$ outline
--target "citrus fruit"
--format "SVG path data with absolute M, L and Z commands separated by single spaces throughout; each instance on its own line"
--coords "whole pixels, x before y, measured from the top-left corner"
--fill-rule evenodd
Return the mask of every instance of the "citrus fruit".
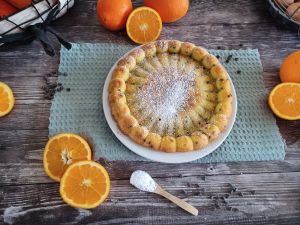
M 30 3 L 33 1 L 29 0 L 6 0 L 6 1 L 15 7 L 19 9 L 22 9 L 27 7 L 32 4 Z
M 67 168 L 73 163 L 79 161 L 87 160 L 91 160 L 91 154 L 92 156 L 91 150 L 87 142 L 83 138 L 78 135 L 70 133 L 61 133 L 49 139 L 46 145 L 43 158 L 43 162 L 44 168 L 47 174 L 51 178 L 56 181 L 60 181 L 60 180 L 64 173 Z
M 10 15 L 17 11 L 17 9 L 11 5 L 6 2 L 7 1 L 1 0 L 0 1 L 0 20 L 2 16 L 3 17 L 8 16 Z
M 272 110 L 278 117 L 289 120 L 295 120 L 300 119 L 300 85 L 299 83 L 295 83 L 285 82 L 287 83 L 282 83 L 276 86 L 271 92 L 269 96 L 269 104 Z
M 139 7 L 132 12 L 128 18 L 126 25 L 127 33 L 131 40 L 135 42 L 140 44 L 150 42 L 156 40 L 159 36 L 161 32 L 162 28 L 162 22 L 160 17 L 158 13 L 154 10 L 148 7 Z
M 7 115 L 12 109 L 14 105 L 14 98 L 13 93 L 11 89 L 8 85 L 3 82 L 0 82 L 0 117 Z
M 280 68 L 280 78 L 282 82 L 295 82 L 300 83 L 300 50 L 298 51 L 296 51 L 286 57 L 283 61 Z
M 73 164 L 66 170 L 61 180 L 60 187 L 60 193 L 64 201 L 68 204 L 74 207 L 79 208 L 94 208 L 100 205 L 106 198 L 109 192 L 110 188 L 110 181 L 109 176 L 105 168 L 98 163 L 91 161 L 81 161 Z
M 98 0 L 97 9 L 97 13 L 99 22 L 106 28 L 113 31 L 121 30 L 121 29 L 125 28 L 127 19 L 130 13 L 132 12 L 133 8 L 131 0 Z
M 174 22 L 180 19 L 184 16 L 185 16 L 188 10 L 189 6 L 189 0 L 144 0 L 144 4 L 149 7 L 152 8 L 158 12 L 163 22 L 168 23 Z

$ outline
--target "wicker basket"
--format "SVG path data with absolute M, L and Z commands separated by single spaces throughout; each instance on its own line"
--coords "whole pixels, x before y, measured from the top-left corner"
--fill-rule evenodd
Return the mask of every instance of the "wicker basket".
M 284 6 L 281 7 L 278 3 L 274 2 L 274 0 L 269 0 L 267 1 L 269 10 L 271 14 L 276 20 L 278 23 L 284 26 L 289 29 L 294 30 L 292 31 L 298 32 L 298 35 L 300 35 L 300 22 L 299 22 L 295 20 L 290 16 L 286 13 Z
M 65 14 L 69 8 L 71 8 L 74 4 L 74 0 L 44 0 L 37 3 L 34 3 L 28 7 L 4 19 L 0 21 L 0 37 L 8 34 L 19 33 L 24 31 L 28 26 L 43 22 L 47 17 L 53 8 L 58 7 L 59 12 L 56 17 L 57 18 Z
M 54 35 L 57 39 L 65 48 L 69 49 L 71 48 L 71 44 L 65 40 L 50 26 L 52 21 L 65 14 L 74 4 L 74 0 L 43 0 L 37 2 L 33 1 L 33 3 L 28 7 L 10 16 L 5 18 L 0 21 L 0 46 L 3 44 L 10 44 L 21 43 L 26 44 L 30 43 L 35 40 L 40 41 L 46 53 L 51 56 L 55 56 L 55 51 L 53 46 L 49 38 L 48 39 L 48 34 Z

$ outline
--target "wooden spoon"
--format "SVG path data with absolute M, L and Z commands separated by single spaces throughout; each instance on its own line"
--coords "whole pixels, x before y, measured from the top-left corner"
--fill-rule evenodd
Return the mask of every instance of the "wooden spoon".
M 197 216 L 198 214 L 198 210 L 194 207 L 186 202 L 172 195 L 166 191 L 153 180 L 153 179 L 147 172 L 139 170 L 137 170 L 132 173 L 130 180 L 130 183 L 137 188 L 143 191 L 156 193 L 168 199 L 180 207 L 193 215 Z
M 154 192 L 155 193 L 160 195 L 168 199 L 174 203 L 178 206 L 195 216 L 199 215 L 198 214 L 198 210 L 194 207 L 186 202 L 184 200 L 180 199 L 164 190 L 163 188 L 156 183 L 156 188 Z

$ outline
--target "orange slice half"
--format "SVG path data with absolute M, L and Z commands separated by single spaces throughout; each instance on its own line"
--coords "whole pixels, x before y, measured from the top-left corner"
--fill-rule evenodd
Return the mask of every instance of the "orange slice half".
M 14 97 L 13 93 L 11 89 L 8 85 L 3 82 L 0 82 L 0 117 L 2 117 L 8 114 L 13 109 L 14 103 Z
M 126 25 L 126 27 L 127 33 L 131 40 L 135 42 L 136 43 L 141 44 L 153 41 L 157 39 L 160 35 L 162 28 L 162 22 L 159 14 L 154 10 L 148 7 L 139 7 L 132 12 L 128 18 Z
M 43 158 L 43 162 L 44 168 L 47 174 L 51 178 L 56 181 L 60 181 L 60 180 L 63 175 L 65 171 L 72 163 L 85 160 L 91 160 L 91 154 L 92 156 L 91 150 L 87 142 L 83 138 L 78 135 L 70 133 L 61 133 L 49 139 L 46 145 Z
M 269 96 L 269 104 L 274 114 L 281 118 L 289 120 L 295 120 L 300 119 L 300 83 L 282 83 L 278 85 L 271 91 L 271 92 Z
M 110 181 L 109 176 L 105 168 L 98 163 L 91 161 L 82 161 L 73 164 L 66 170 L 61 180 L 60 187 L 60 193 L 64 201 L 68 204 L 74 207 L 79 208 L 94 208 L 100 205 L 106 198 L 109 193 L 110 189 Z

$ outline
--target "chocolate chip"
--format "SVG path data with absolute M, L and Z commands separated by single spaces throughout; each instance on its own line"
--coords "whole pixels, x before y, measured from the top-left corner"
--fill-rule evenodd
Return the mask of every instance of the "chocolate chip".
M 60 87 L 57 87 L 56 91 L 60 92 L 65 88 L 62 86 L 58 86 Z
M 201 194 L 201 192 L 200 191 L 196 191 L 194 194 L 197 196 L 200 196 Z
M 233 55 L 230 54 L 227 58 L 225 62 L 228 63 L 229 63 L 233 56 Z

